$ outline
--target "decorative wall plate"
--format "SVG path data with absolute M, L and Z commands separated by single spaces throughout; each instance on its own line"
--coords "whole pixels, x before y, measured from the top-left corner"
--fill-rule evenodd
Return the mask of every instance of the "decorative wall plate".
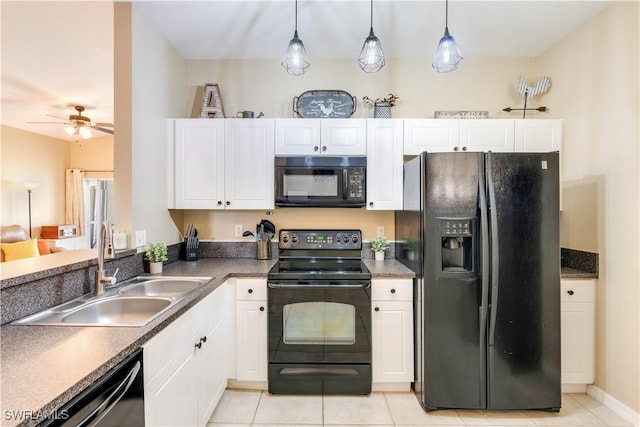
M 350 118 L 356 110 L 356 98 L 345 91 L 339 90 L 314 90 L 303 92 L 300 96 L 294 97 L 293 110 L 299 117 L 306 118 Z

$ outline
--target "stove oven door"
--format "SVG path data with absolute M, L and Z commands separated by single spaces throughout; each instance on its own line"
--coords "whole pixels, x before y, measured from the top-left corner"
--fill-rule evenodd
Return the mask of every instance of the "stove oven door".
M 269 393 L 333 394 L 368 394 L 371 390 L 371 298 L 369 281 L 295 282 L 268 282 L 269 379 Z

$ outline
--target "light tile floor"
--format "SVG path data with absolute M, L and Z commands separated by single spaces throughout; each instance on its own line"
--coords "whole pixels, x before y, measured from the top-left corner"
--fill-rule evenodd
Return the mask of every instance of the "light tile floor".
M 412 393 L 373 393 L 368 396 L 314 396 L 272 395 L 265 391 L 241 390 L 227 389 L 206 427 L 261 427 L 284 426 L 290 427 L 337 426 L 406 427 L 410 426 L 449 427 L 476 426 L 561 426 L 565 427 L 584 426 L 631 426 L 625 420 L 586 394 L 564 394 L 562 400 L 562 410 L 558 413 L 550 413 L 542 411 L 486 411 L 464 410 L 439 410 L 428 413 L 423 410 Z

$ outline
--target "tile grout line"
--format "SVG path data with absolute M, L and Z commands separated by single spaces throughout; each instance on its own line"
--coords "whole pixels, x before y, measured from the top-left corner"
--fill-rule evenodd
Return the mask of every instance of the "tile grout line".
M 254 413 L 252 419 L 250 423 L 250 426 L 253 426 L 255 423 L 255 421 L 257 414 L 258 409 L 264 392 L 265 391 L 261 390 L 257 404 L 254 410 Z

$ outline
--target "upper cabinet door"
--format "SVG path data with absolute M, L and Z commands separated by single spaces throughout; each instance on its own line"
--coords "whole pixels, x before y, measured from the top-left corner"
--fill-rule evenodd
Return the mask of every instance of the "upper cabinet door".
M 224 130 L 225 120 L 217 119 L 175 119 L 174 124 L 173 146 L 174 172 L 174 189 L 175 199 L 174 208 L 179 209 L 216 209 L 223 208 L 222 202 L 224 195 Z
M 367 151 L 366 134 L 367 128 L 366 119 L 321 119 L 321 153 L 324 155 L 346 155 L 365 156 Z
M 368 119 L 367 125 L 367 210 L 401 210 L 403 206 L 403 119 Z
M 321 136 L 320 131 L 320 119 L 277 119 L 275 127 L 275 155 L 315 155 L 320 154 L 321 150 L 320 143 Z
M 252 119 L 234 120 L 227 120 L 225 144 L 225 209 L 274 209 L 274 119 Z
M 425 151 L 430 152 L 446 152 L 455 151 L 458 146 L 458 124 L 459 120 L 455 119 L 404 119 L 404 154 L 411 155 L 417 155 Z
M 460 150 L 478 152 L 486 151 L 499 152 L 514 152 L 514 119 L 461 119 L 459 125 L 460 136 L 459 141 Z
M 562 120 L 544 119 L 521 119 L 515 121 L 515 151 L 520 152 L 549 152 L 561 150 L 562 130 Z

